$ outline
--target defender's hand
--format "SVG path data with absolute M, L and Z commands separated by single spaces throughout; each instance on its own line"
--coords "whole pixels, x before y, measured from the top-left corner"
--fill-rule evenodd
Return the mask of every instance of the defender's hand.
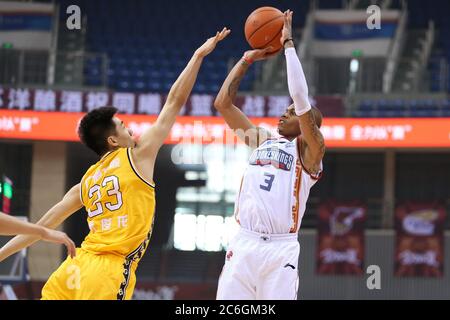
M 210 53 L 214 50 L 218 42 L 222 41 L 225 38 L 230 34 L 231 30 L 227 29 L 228 28 L 223 28 L 221 32 L 217 32 L 215 36 L 208 39 L 207 40 L 202 46 L 197 49 L 195 53 L 200 57 L 204 57 Z

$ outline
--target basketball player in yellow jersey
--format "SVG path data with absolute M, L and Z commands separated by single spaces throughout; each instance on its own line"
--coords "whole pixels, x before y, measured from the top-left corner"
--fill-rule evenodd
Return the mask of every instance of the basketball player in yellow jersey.
M 76 258 L 67 258 L 57 270 L 52 274 L 42 290 L 42 299 L 131 299 L 136 281 L 135 273 L 137 264 L 148 245 L 152 230 L 155 202 L 153 175 L 155 160 L 159 149 L 170 131 L 181 108 L 185 104 L 194 84 L 203 59 L 207 55 L 214 50 L 217 43 L 222 40 L 231 32 L 226 27 L 195 51 L 193 56 L 170 90 L 165 104 L 154 125 L 142 134 L 138 141 L 134 141 L 132 133 L 116 115 L 117 109 L 110 107 L 104 107 L 90 112 L 80 121 L 79 136 L 82 141 L 102 158 L 86 172 L 81 181 L 68 192 L 63 199 L 46 213 L 38 223 L 43 226 L 55 228 L 74 212 L 84 206 L 88 213 L 88 221 L 90 232 L 76 253 Z M 38 238 L 30 236 L 17 236 L 0 250 L 0 261 L 10 255 L 35 242 Z

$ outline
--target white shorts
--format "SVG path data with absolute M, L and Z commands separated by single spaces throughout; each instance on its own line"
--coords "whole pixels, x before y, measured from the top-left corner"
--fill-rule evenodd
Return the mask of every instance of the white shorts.
M 226 254 L 224 267 L 219 278 L 217 300 L 296 300 L 298 288 L 298 263 L 300 247 L 296 234 L 288 234 L 270 235 L 257 233 L 241 228 L 237 235 L 231 240 Z

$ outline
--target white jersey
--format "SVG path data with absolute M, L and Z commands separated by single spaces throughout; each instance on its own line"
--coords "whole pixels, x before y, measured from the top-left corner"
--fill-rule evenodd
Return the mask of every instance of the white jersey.
M 291 141 L 283 137 L 270 139 L 261 144 L 252 154 L 241 182 L 240 192 L 238 194 L 235 206 L 235 216 L 241 227 L 248 230 L 261 233 L 276 234 L 297 233 L 301 224 L 310 190 L 320 176 L 312 176 L 306 172 L 302 165 L 301 157 L 299 153 L 301 141 L 299 137 Z

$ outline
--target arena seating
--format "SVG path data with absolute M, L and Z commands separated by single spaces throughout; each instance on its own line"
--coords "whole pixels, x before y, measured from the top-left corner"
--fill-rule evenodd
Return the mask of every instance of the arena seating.
M 217 93 L 226 75 L 229 65 L 239 58 L 249 47 L 245 40 L 243 29 L 246 18 L 258 5 L 252 2 L 234 0 L 221 2 L 202 0 L 188 2 L 180 0 L 165 1 L 161 0 L 150 1 L 140 0 L 101 0 L 95 1 L 83 0 L 77 1 L 61 0 L 61 7 L 72 4 L 78 4 L 87 19 L 86 51 L 106 54 L 109 58 L 108 77 L 108 87 L 120 91 L 142 91 L 167 92 L 188 61 L 194 50 L 218 30 L 225 26 L 231 28 L 232 33 L 229 39 L 220 44 L 220 49 L 212 53 L 205 61 L 193 91 L 199 93 Z M 285 0 L 279 1 L 271 0 L 264 3 L 283 9 L 291 8 L 296 11 L 295 27 L 302 25 L 310 1 L 297 2 L 293 0 Z M 97 85 L 101 83 L 101 58 L 92 58 L 87 61 L 84 71 L 87 85 Z M 250 91 L 254 82 L 260 71 L 260 65 L 256 64 L 248 73 L 241 83 L 241 91 Z M 65 13 L 61 12 L 61 18 L 65 17 Z

